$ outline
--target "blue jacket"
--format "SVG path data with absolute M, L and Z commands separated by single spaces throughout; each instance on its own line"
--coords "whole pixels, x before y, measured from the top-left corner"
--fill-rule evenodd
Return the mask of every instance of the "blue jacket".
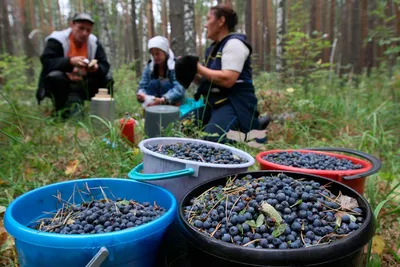
M 185 91 L 184 87 L 180 85 L 176 78 L 175 74 L 175 70 L 167 68 L 166 78 L 161 80 L 156 77 L 154 77 L 154 73 L 151 69 L 150 61 L 146 66 L 143 72 L 141 80 L 139 84 L 137 92 L 143 92 L 148 95 L 153 95 L 157 97 L 164 97 L 168 103 L 172 104 L 176 104 L 182 102 L 184 98 Z

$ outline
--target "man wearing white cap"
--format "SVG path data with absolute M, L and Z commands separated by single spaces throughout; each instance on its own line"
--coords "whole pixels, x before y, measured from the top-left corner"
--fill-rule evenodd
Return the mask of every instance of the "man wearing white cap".
M 175 105 L 179 105 L 183 101 L 185 90 L 177 81 L 175 75 L 175 60 L 174 55 L 169 46 L 168 39 L 161 36 L 157 36 L 149 40 L 148 47 L 150 54 L 150 60 L 145 68 L 137 90 L 137 100 L 145 106 L 166 104 Z

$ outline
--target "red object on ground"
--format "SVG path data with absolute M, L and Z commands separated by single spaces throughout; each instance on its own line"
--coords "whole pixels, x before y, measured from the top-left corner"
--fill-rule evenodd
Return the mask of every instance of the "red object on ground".
M 365 178 L 369 175 L 367 174 L 359 178 L 355 179 L 345 179 L 349 176 L 366 173 L 370 171 L 374 166 L 374 164 L 367 161 L 361 159 L 340 154 L 331 153 L 312 150 L 303 150 L 271 150 L 262 152 L 256 155 L 256 159 L 260 166 L 260 170 L 277 170 L 298 172 L 308 174 L 318 175 L 324 177 L 329 178 L 344 184 L 352 188 L 361 194 L 363 194 L 364 190 Z M 342 159 L 344 158 L 350 160 L 355 164 L 362 164 L 362 169 L 337 171 L 338 170 L 321 170 L 300 168 L 282 165 L 270 162 L 264 159 L 267 154 L 271 154 L 281 152 L 293 152 L 296 151 L 302 153 L 310 153 L 321 154 L 325 155 L 332 156 Z
M 134 143 L 134 135 L 135 121 L 129 114 L 125 114 L 125 115 L 120 121 L 121 138 L 122 137 L 127 140 L 130 141 L 133 145 Z

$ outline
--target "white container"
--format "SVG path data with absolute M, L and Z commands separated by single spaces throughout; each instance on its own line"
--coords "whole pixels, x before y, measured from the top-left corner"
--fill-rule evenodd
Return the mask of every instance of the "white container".
M 95 96 L 91 98 L 91 114 L 102 118 L 109 121 L 113 121 L 114 120 L 115 108 L 115 100 L 108 93 L 108 89 L 106 89 L 100 88 L 98 92 Z
M 179 202 L 185 194 L 198 185 L 219 176 L 234 174 L 247 171 L 248 167 L 252 166 L 255 162 L 254 158 L 249 154 L 241 150 L 225 145 L 207 141 L 183 138 L 165 137 L 159 138 L 152 138 L 144 140 L 139 143 L 139 147 L 144 156 L 143 163 L 137 166 L 128 174 L 129 178 L 140 181 L 148 182 L 157 185 L 161 186 L 172 192 Z M 200 162 L 180 159 L 154 152 L 146 148 L 146 146 L 155 144 L 162 145 L 175 144 L 178 143 L 187 143 L 202 144 L 220 149 L 228 149 L 235 155 L 239 156 L 247 160 L 247 163 L 235 164 L 217 164 Z M 143 174 L 141 172 L 143 168 Z

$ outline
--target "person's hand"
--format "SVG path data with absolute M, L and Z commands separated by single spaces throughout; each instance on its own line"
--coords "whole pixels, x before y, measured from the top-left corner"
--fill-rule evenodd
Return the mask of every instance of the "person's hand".
M 88 65 L 87 60 L 85 57 L 81 56 L 74 56 L 76 57 L 71 57 L 69 60 L 70 64 L 74 66 L 74 67 L 81 68 L 87 68 Z
M 164 97 L 158 98 L 156 97 L 152 103 L 150 104 L 149 105 L 149 106 L 160 105 L 165 104 L 165 99 Z
M 140 102 L 144 102 L 145 98 L 145 94 L 143 93 L 137 93 L 136 96 L 138 101 Z
M 87 71 L 90 72 L 96 72 L 97 71 L 99 67 L 97 63 L 93 64 L 93 65 L 88 67 Z
M 87 70 L 84 68 L 78 68 L 74 67 L 73 72 L 75 74 L 81 76 L 86 76 L 87 74 Z
M 99 67 L 97 63 L 97 61 L 98 60 L 94 59 L 88 64 L 88 72 L 95 72 L 97 71 Z
M 77 73 L 66 73 L 67 76 L 70 80 L 75 82 L 80 81 L 82 80 L 82 76 L 81 76 Z

